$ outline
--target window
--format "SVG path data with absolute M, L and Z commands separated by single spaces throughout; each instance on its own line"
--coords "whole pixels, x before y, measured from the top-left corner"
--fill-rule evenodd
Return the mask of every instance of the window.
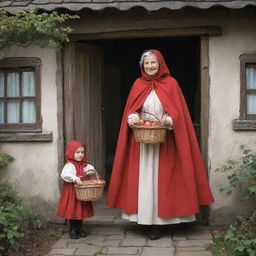
M 12 132 L 22 132 L 41 131 L 40 90 L 40 71 L 41 63 L 38 58 L 8 58 L 0 61 L 0 131 Z
M 241 63 L 241 96 L 240 115 L 240 119 L 245 120 L 256 120 L 256 55 L 243 55 L 240 57 Z

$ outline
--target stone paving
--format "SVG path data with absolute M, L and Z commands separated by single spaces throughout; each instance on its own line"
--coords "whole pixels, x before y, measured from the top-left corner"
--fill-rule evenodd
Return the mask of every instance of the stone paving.
M 75 240 L 70 240 L 68 234 L 64 234 L 53 246 L 50 252 L 45 256 L 69 256 L 73 255 L 78 256 L 161 256 L 209 256 L 213 255 L 206 249 L 212 242 L 212 238 L 210 229 L 203 221 L 192 223 L 163 226 L 163 237 L 158 240 L 149 240 L 147 237 L 149 226 L 139 225 L 125 221 L 120 218 L 120 211 L 108 208 L 100 202 L 94 206 L 95 216 L 88 220 L 84 221 L 84 228 L 89 233 L 88 237 Z

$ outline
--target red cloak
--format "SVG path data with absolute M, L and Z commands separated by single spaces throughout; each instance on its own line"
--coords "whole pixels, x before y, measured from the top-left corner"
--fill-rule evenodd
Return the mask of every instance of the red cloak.
M 139 110 L 153 87 L 163 107 L 173 120 L 173 131 L 167 131 L 166 141 L 160 144 L 158 184 L 158 213 L 159 217 L 166 217 L 187 216 L 195 214 L 199 212 L 199 206 L 211 204 L 214 200 L 210 190 L 207 176 L 192 123 L 185 100 L 177 82 L 170 74 L 163 57 L 159 51 L 155 50 L 150 50 L 157 55 L 159 63 L 159 73 L 154 77 L 149 77 L 141 68 L 142 76 L 135 81 L 132 87 L 127 101 L 122 120 L 108 193 L 107 205 L 114 208 L 119 208 L 128 213 L 137 213 L 138 201 L 139 167 L 139 161 L 140 155 L 139 144 L 135 140 L 132 129 L 127 125 L 127 119 L 130 114 Z

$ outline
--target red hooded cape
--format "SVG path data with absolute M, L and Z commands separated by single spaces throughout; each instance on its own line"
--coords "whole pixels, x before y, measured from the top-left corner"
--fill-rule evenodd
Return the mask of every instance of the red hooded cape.
M 74 184 L 72 183 L 65 182 L 62 190 L 60 199 L 57 208 L 56 216 L 68 219 L 75 219 L 80 220 L 91 217 L 94 215 L 93 207 L 91 202 L 86 202 L 77 200 L 75 195 Z M 75 166 L 76 170 L 76 176 L 83 180 L 88 177 L 84 174 L 84 169 L 87 165 L 87 156 L 85 151 L 84 157 L 82 161 L 75 161 L 74 156 L 75 152 L 78 147 L 86 147 L 82 143 L 78 141 L 72 140 L 67 146 L 65 154 L 66 160 L 67 158 L 66 164 L 71 163 Z
M 76 176 L 80 178 L 82 180 L 86 179 L 86 176 L 84 172 L 84 169 L 87 165 L 87 155 L 85 146 L 81 142 L 73 140 L 68 143 L 65 153 L 66 163 L 71 163 L 75 166 L 76 170 Z M 75 152 L 78 147 L 84 147 L 84 158 L 81 160 L 83 161 L 76 161 L 74 160 L 74 156 Z
M 116 151 L 108 194 L 107 205 L 114 208 L 119 208 L 128 213 L 137 213 L 138 201 L 139 168 L 140 148 L 139 144 L 135 140 L 132 129 L 128 126 L 127 119 L 130 114 L 139 110 L 153 87 L 163 107 L 173 120 L 173 131 L 168 131 L 165 142 L 161 143 L 159 157 L 158 194 L 158 213 L 159 217 L 189 216 L 199 212 L 199 206 L 211 204 L 214 200 L 209 187 L 208 180 L 192 123 L 185 100 L 177 82 L 170 74 L 163 57 L 159 51 L 155 50 L 150 50 L 157 55 L 159 63 L 159 73 L 154 77 L 149 77 L 141 68 L 142 76 L 135 81 L 132 87 L 127 101 L 122 120 Z

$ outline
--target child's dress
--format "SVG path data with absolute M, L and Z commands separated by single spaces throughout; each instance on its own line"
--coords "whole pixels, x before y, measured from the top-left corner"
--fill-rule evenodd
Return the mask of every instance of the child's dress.
M 62 192 L 57 209 L 56 215 L 63 218 L 68 219 L 80 220 L 88 218 L 93 216 L 94 214 L 92 202 L 88 202 L 82 201 L 77 200 L 75 194 L 74 183 L 78 177 L 82 180 L 85 180 L 87 177 L 85 173 L 87 170 L 94 169 L 93 165 L 87 164 L 86 169 L 80 168 L 76 168 L 74 164 L 69 161 L 64 167 L 61 174 L 61 178 L 65 181 Z

